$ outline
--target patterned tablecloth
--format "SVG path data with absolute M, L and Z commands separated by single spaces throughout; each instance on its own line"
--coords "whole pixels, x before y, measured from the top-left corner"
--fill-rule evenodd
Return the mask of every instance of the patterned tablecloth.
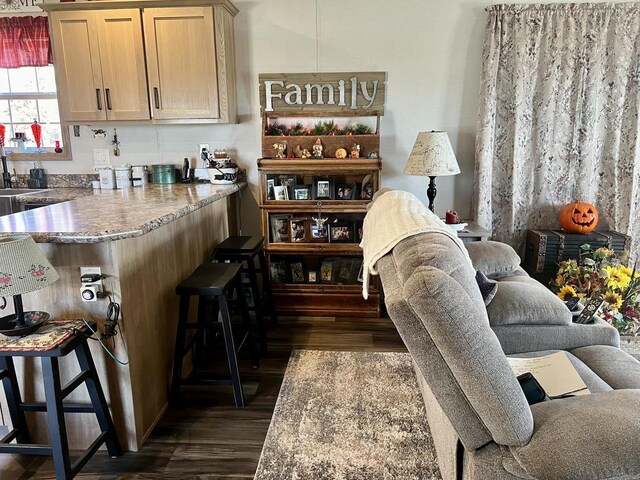
M 79 331 L 86 329 L 86 323 L 82 320 L 74 319 L 76 320 L 50 320 L 43 326 L 34 333 L 21 337 L 11 337 L 0 334 L 0 351 L 46 351 L 54 349 Z

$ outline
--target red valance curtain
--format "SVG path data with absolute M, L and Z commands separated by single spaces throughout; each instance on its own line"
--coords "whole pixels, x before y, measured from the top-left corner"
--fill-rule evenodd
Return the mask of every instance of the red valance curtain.
M 21 17 L 0 17 L 0 68 L 14 68 L 26 66 L 44 66 L 53 63 L 48 28 L 47 17 L 43 16 L 34 17 L 28 16 Z

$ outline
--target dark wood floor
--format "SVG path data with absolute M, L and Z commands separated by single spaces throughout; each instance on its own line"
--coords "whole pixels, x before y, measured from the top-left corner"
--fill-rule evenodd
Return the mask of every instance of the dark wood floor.
M 190 479 L 253 478 L 289 357 L 292 349 L 340 350 L 351 351 L 405 351 L 404 347 L 391 321 L 387 319 L 281 319 L 280 326 L 269 328 L 269 352 L 258 370 L 252 370 L 247 359 L 243 358 L 243 380 L 248 406 L 243 409 L 234 409 L 230 388 L 216 387 L 184 387 L 182 404 L 179 409 L 168 410 L 140 452 L 128 453 L 117 459 L 110 459 L 105 452 L 99 452 L 76 478 L 110 480 L 119 479 Z M 6 455 L 0 455 L 0 480 L 54 479 L 53 464 L 49 458 Z M 217 366 L 224 366 L 224 358 L 220 357 Z

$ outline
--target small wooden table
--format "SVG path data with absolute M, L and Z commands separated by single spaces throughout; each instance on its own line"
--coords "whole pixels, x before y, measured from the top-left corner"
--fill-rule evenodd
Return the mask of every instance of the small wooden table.
M 464 230 L 457 232 L 458 237 L 465 243 L 469 243 L 479 241 L 485 241 L 489 239 L 491 235 L 491 233 L 478 224 L 471 221 L 467 221 L 468 225 L 466 226 Z

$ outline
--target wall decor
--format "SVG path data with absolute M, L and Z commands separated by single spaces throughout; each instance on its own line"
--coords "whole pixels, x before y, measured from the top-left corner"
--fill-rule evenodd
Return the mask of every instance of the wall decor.
M 345 72 L 341 73 L 259 74 L 260 92 L 260 102 L 262 109 L 266 112 L 279 112 L 309 110 L 314 111 L 376 111 L 382 114 L 384 110 L 386 87 L 386 72 Z
M 3 0 L 0 4 L 0 12 L 9 13 L 42 13 L 42 10 L 37 6 L 45 2 L 42 0 Z

